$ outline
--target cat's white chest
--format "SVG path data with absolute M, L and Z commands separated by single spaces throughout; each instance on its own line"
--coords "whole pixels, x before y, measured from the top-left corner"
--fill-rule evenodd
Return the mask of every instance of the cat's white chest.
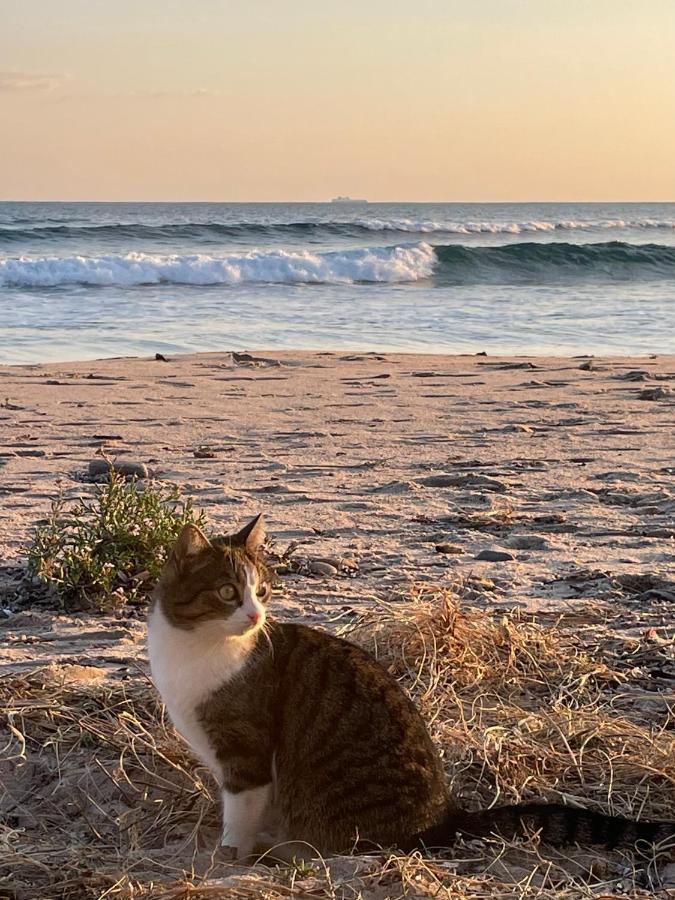
M 175 727 L 189 744 L 194 752 L 213 773 L 220 783 L 222 779 L 222 771 L 213 746 L 206 733 L 197 714 L 200 705 L 241 670 L 247 659 L 247 654 L 239 641 L 220 636 L 201 628 L 190 631 L 174 627 L 168 620 L 157 602 L 148 619 L 148 648 L 152 677 L 160 693 Z

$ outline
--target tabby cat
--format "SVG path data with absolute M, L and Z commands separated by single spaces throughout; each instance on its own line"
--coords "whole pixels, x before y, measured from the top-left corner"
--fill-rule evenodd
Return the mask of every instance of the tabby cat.
M 270 576 L 261 554 L 265 528 L 259 516 L 237 533 L 209 541 L 196 526 L 186 525 L 161 573 L 149 619 L 149 652 L 153 677 L 175 726 L 216 777 L 223 800 L 222 844 L 241 858 L 251 854 L 270 808 L 275 811 L 283 840 L 304 844 L 323 854 L 372 845 L 395 846 L 404 851 L 419 847 L 448 847 L 459 833 L 478 837 L 495 832 L 507 838 L 531 829 L 549 843 L 633 843 L 638 840 L 659 841 L 675 834 L 675 822 L 640 823 L 560 805 L 517 805 L 473 813 L 458 808 L 451 800 L 441 762 L 420 714 L 392 676 L 368 652 L 336 636 L 302 625 L 267 621 L 265 608 L 271 594 Z

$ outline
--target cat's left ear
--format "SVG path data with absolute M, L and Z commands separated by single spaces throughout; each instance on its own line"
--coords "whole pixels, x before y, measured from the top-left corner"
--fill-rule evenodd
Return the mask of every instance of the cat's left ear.
M 265 525 L 262 514 L 259 514 L 232 537 L 232 542 L 245 547 L 248 552 L 255 554 L 262 546 L 266 537 L 266 532 Z

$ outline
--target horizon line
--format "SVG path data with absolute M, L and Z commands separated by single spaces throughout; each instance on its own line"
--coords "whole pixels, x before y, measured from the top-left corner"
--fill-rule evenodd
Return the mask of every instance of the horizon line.
M 420 205 L 426 204 L 465 205 L 524 205 L 585 204 L 590 205 L 675 204 L 675 199 L 653 200 L 649 199 L 633 200 L 586 200 L 576 199 L 554 200 L 455 200 L 440 199 L 436 200 L 390 199 L 366 200 L 358 198 L 354 200 L 354 205 L 413 204 Z M 46 199 L 26 198 L 0 198 L 0 203 L 83 204 L 113 204 L 117 203 L 134 204 L 210 204 L 253 205 L 257 204 L 298 205 L 314 204 L 319 205 L 332 205 L 333 199 L 317 200 L 212 200 L 138 199 Z M 335 205 L 350 205 L 349 202 Z

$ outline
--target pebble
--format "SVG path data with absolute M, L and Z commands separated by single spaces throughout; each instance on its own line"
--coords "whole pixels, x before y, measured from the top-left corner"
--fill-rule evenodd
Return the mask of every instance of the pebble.
M 314 560 L 309 563 L 309 569 L 313 574 L 329 576 L 334 576 L 338 574 L 338 569 L 334 566 L 328 563 L 318 560 Z
M 522 535 L 509 538 L 506 542 L 506 546 L 512 549 L 533 550 L 541 550 L 550 548 L 550 544 L 544 537 L 535 535 Z
M 454 554 L 456 555 L 463 554 L 464 550 L 461 546 L 449 543 L 440 543 L 435 545 L 435 552 L 442 554 Z
M 659 387 L 650 388 L 642 390 L 638 395 L 638 399 L 643 400 L 648 400 L 652 401 L 664 398 L 670 395 L 671 392 L 669 388 L 664 386 L 657 386 Z
M 193 456 L 198 459 L 208 459 L 215 458 L 216 454 L 211 450 L 207 448 L 198 448 L 193 451 Z
M 474 558 L 477 560 L 497 562 L 506 561 L 512 561 L 516 558 L 511 552 L 506 551 L 487 549 L 479 552 Z
M 143 463 L 138 463 L 123 461 L 116 461 L 112 464 L 108 461 L 104 459 L 94 459 L 89 462 L 88 469 L 89 476 L 96 477 L 103 475 L 107 475 L 112 469 L 117 473 L 127 478 L 135 477 L 139 479 L 147 479 L 150 473 L 147 466 Z

